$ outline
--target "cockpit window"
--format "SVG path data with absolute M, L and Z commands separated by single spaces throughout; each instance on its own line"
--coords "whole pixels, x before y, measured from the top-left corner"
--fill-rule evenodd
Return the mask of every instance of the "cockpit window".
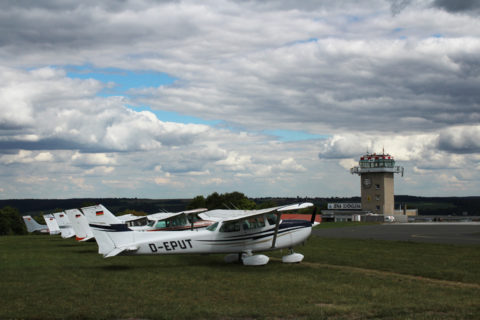
M 228 221 L 223 223 L 219 231 L 222 232 L 236 232 L 240 231 L 240 221 Z
M 210 231 L 214 231 L 216 230 L 219 223 L 217 222 L 213 224 L 206 228 L 206 229 Z
M 265 221 L 263 216 L 260 216 L 256 217 L 251 217 L 244 220 L 242 222 L 243 229 L 246 230 L 264 227 L 265 225 Z
M 267 215 L 267 220 L 270 225 L 275 225 L 277 220 L 277 215 L 276 215 L 272 213 L 268 214 Z
M 155 226 L 155 228 L 165 228 L 166 226 L 166 221 L 164 220 L 160 220 L 162 221 L 158 221 Z

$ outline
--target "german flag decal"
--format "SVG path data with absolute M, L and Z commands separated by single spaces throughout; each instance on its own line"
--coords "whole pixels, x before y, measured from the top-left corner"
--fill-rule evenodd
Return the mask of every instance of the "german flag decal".
M 64 217 L 64 215 L 62 214 L 58 215 L 61 217 Z
M 104 212 L 102 211 L 96 211 L 96 216 L 99 216 L 104 214 Z
M 75 216 L 76 218 L 80 218 L 81 216 L 81 214 L 76 214 Z

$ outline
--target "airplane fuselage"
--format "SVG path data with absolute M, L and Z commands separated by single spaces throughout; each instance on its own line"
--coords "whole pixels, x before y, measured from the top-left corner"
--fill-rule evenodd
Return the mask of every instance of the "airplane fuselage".
M 216 224 L 206 229 L 173 232 L 169 231 L 146 232 L 126 231 L 122 231 L 116 232 L 110 229 L 109 235 L 116 237 L 125 237 L 131 239 L 128 242 L 128 249 L 123 252 L 125 254 L 143 254 L 141 255 L 168 254 L 207 253 L 234 253 L 267 251 L 284 248 L 290 248 L 304 242 L 311 234 L 312 225 L 309 221 L 299 220 L 287 220 L 280 222 L 274 248 L 272 246 L 275 229 L 275 225 L 267 223 L 265 226 L 256 228 L 244 229 L 242 225 L 239 230 L 227 230 L 221 225 Z

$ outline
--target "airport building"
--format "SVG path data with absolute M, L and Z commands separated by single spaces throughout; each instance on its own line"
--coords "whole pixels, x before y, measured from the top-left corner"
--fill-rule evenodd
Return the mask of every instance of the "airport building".
M 345 204 L 339 203 L 328 204 L 328 210 L 322 210 L 322 221 L 407 221 L 407 216 L 417 215 L 417 210 L 407 210 L 405 204 L 401 210 L 395 210 L 394 195 L 394 174 L 404 174 L 404 168 L 400 166 L 396 166 L 394 158 L 389 154 L 381 153 L 383 154 L 369 153 L 360 156 L 359 165 L 350 169 L 351 174 L 358 174 L 360 177 L 361 199 L 361 203 L 353 203 Z
M 361 198 L 362 210 L 371 212 L 375 214 L 390 215 L 394 215 L 394 173 L 400 173 L 403 177 L 404 168 L 400 166 L 395 166 L 394 157 L 383 152 L 382 154 L 366 154 L 361 157 L 358 166 L 351 168 L 351 173 L 360 175 L 361 186 Z

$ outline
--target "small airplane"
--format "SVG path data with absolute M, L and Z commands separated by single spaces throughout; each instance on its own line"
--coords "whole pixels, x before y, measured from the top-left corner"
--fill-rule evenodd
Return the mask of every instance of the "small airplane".
M 50 235 L 54 235 L 62 233 L 61 232 L 60 228 L 55 218 L 52 214 L 45 214 L 43 216 L 49 230 Z
M 167 212 L 163 212 L 147 215 L 148 220 L 148 224 L 145 226 L 137 228 L 132 228 L 132 230 L 141 231 L 177 231 L 198 229 L 205 228 L 209 226 L 215 222 L 205 219 L 201 219 L 198 214 L 208 210 L 203 208 L 201 209 L 196 209 L 184 211 L 173 213 Z
M 22 217 L 29 233 L 35 232 L 48 233 L 49 231 L 47 225 L 42 225 L 40 224 L 29 215 L 27 215 Z
M 58 212 L 53 214 L 60 228 L 62 238 L 70 238 L 76 235 L 75 234 L 75 233 L 68 218 L 64 212 Z
M 138 231 L 176 231 L 193 229 L 206 228 L 214 222 L 200 219 L 197 214 L 206 211 L 204 208 L 178 212 L 174 213 L 168 212 L 161 212 L 152 214 L 145 216 L 136 216 L 129 214 L 128 215 L 116 216 L 101 204 L 93 206 L 81 208 L 81 211 L 85 213 L 90 211 L 96 215 L 108 217 L 110 222 L 114 224 L 126 224 L 131 230 Z M 144 219 L 147 223 L 146 224 L 142 223 Z M 143 220 L 139 223 L 137 220 Z
M 310 236 L 315 217 L 315 210 L 311 221 L 299 220 L 281 220 L 281 214 L 288 211 L 297 210 L 313 206 L 312 202 L 296 204 L 259 210 L 214 210 L 198 214 L 203 218 L 207 218 L 215 222 L 205 229 L 187 230 L 174 232 L 168 231 L 146 232 L 133 230 L 124 224 L 118 224 L 118 220 L 109 215 L 100 207 L 91 207 L 87 210 L 82 209 L 92 229 L 99 248 L 99 253 L 107 257 L 111 257 L 121 254 L 135 255 L 178 254 L 193 253 L 197 254 L 220 253 L 226 253 L 225 262 L 242 261 L 244 265 L 266 265 L 270 258 L 261 254 L 253 255 L 254 252 L 275 250 L 285 248 L 290 248 L 290 253 L 282 258 L 283 263 L 297 263 L 303 261 L 304 255 L 293 252 L 293 247 L 302 243 Z
M 68 218 L 75 233 L 76 239 L 78 241 L 88 241 L 94 238 L 93 232 L 92 231 L 85 216 L 84 216 L 80 210 L 76 209 L 70 209 L 65 211 Z

